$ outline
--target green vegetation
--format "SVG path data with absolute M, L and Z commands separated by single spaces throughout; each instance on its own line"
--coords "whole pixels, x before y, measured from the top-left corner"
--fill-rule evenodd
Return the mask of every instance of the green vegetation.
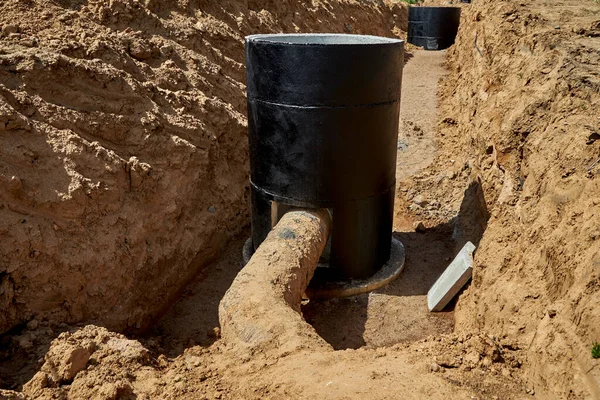
M 596 342 L 594 342 L 591 349 L 592 356 L 595 360 L 596 359 L 600 358 L 600 343 Z

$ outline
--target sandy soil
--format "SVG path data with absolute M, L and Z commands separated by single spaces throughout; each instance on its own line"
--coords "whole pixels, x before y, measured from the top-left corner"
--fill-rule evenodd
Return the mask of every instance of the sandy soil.
M 420 156 L 411 160 L 410 151 L 399 153 L 412 174 L 399 177 L 395 216 L 395 233 L 407 246 L 407 271 L 396 283 L 369 296 L 304 305 L 303 314 L 333 349 L 312 346 L 283 355 L 261 347 L 248 354 L 228 339 L 219 337 L 217 304 L 241 268 L 241 247 L 247 231 L 229 242 L 224 255 L 185 289 L 185 294 L 147 336 L 131 338 L 94 326 L 76 327 L 45 318 L 34 319 L 0 338 L 1 352 L 0 375 L 2 386 L 21 391 L 0 391 L 0 397 L 139 399 L 308 398 L 363 398 L 600 399 L 600 361 L 590 357 L 591 343 L 600 340 L 599 206 L 600 86 L 600 4 L 590 0 L 533 1 L 527 2 L 480 0 L 464 7 L 457 44 L 447 52 L 447 71 L 439 90 L 439 109 L 427 108 L 435 122 L 415 119 L 419 108 L 402 124 L 403 140 Z M 457 300 L 454 311 L 430 318 L 424 310 L 424 290 L 466 239 L 476 243 L 474 280 Z M 4 102 L 14 109 L 2 138 L 19 149 L 15 139 L 42 125 L 28 114 L 19 96 Z M 9 306 L 8 322 L 24 304 L 12 306 L 14 278 L 4 274 L 0 293 Z M 406 82 L 403 107 L 410 95 L 432 104 L 418 89 L 420 85 L 436 86 L 432 78 Z M 357 3 L 321 3 L 329 15 L 355 15 Z M 273 29 L 293 23 L 282 14 L 281 20 L 263 13 L 259 20 Z M 10 72 L 10 62 L 3 76 L 13 79 L 36 69 Z M 240 88 L 222 94 L 241 105 Z M 407 65 L 407 71 L 424 69 L 416 55 Z M 231 57 L 233 45 L 222 39 L 214 39 Z M 186 21 L 186 7 L 171 15 L 174 21 Z M 19 182 L 0 181 L 4 188 L 19 191 Z M 421 234 L 411 229 L 418 220 L 426 227 Z M 311 27 L 323 21 L 308 12 Z M 364 9 L 365 27 L 373 20 Z M 434 335 L 423 338 L 422 329 L 430 329 Z M 213 10 L 214 14 L 229 22 L 229 16 Z M 3 196 L 4 204 L 20 204 Z M 432 69 L 440 72 L 438 59 Z M 286 2 L 280 9 L 294 7 Z
M 443 65 L 445 58 L 446 51 L 441 52 L 418 50 L 412 50 L 405 65 L 402 86 L 401 119 L 398 140 L 398 153 L 396 175 L 398 181 L 411 176 L 429 166 L 433 161 L 437 150 L 435 130 L 438 119 L 438 82 L 446 72 Z
M 109 393 L 135 393 L 155 398 L 309 398 L 317 396 L 340 398 L 367 396 L 374 399 L 444 397 L 469 399 L 494 393 L 513 398 L 524 392 L 518 377 L 519 355 L 497 339 L 476 333 L 463 336 L 439 335 L 453 331 L 452 311 L 436 314 L 427 313 L 426 291 L 448 263 L 454 251 L 451 225 L 437 226 L 420 233 L 413 232 L 412 221 L 397 217 L 395 234 L 407 247 L 407 266 L 400 279 L 389 286 L 371 294 L 342 299 L 304 304 L 302 314 L 315 330 L 337 352 L 313 346 L 283 357 L 264 348 L 250 357 L 220 336 L 218 308 L 219 302 L 241 268 L 241 249 L 247 233 L 229 243 L 223 257 L 203 271 L 185 290 L 181 298 L 149 334 L 139 339 L 150 356 L 149 361 L 130 360 L 122 368 L 114 365 L 114 349 L 98 343 L 91 357 L 103 360 L 92 376 L 83 372 L 75 379 L 90 382 L 125 367 L 136 379 L 109 380 L 95 392 Z M 444 69 L 440 66 L 445 54 L 416 51 L 405 69 L 404 82 L 412 88 L 405 93 L 403 104 L 421 102 L 421 110 L 435 116 L 437 97 L 431 96 L 424 102 L 419 88 L 425 86 L 434 91 Z M 416 107 L 407 107 L 402 113 L 402 121 L 417 121 L 413 125 L 422 124 L 421 135 L 411 137 L 413 131 L 401 135 L 410 139 L 409 146 L 419 147 L 421 152 L 401 151 L 399 157 L 406 164 L 419 165 L 426 150 L 430 160 L 435 156 L 435 131 L 431 123 L 427 124 Z M 25 387 L 25 392 L 35 396 L 44 397 L 73 391 L 61 384 L 55 389 L 45 381 L 63 364 L 53 358 L 51 350 L 40 372 Z M 87 341 L 105 335 L 92 326 L 73 333 L 79 337 L 76 348 L 88 348 Z M 437 61 L 429 75 L 417 73 L 431 59 Z M 62 346 L 60 339 L 52 344 L 52 348 Z
M 439 157 L 427 170 L 407 180 L 408 189 L 402 196 L 407 205 L 413 204 L 417 195 L 443 200 L 454 210 L 468 208 L 476 212 L 459 214 L 455 222 L 455 236 L 482 237 L 475 257 L 474 282 L 459 300 L 455 314 L 457 332 L 484 329 L 498 336 L 511 338 L 526 354 L 524 368 L 527 384 L 541 398 L 598 398 L 600 394 L 600 370 L 589 349 L 600 336 L 599 280 L 598 265 L 600 246 L 596 232 L 600 225 L 598 173 L 598 140 L 600 93 L 598 21 L 600 5 L 593 1 L 535 1 L 524 3 L 505 1 L 479 1 L 464 9 L 457 45 L 449 51 L 450 74 L 443 84 L 439 126 Z M 430 223 L 435 224 L 448 219 L 444 215 L 429 212 Z M 465 203 L 463 193 L 468 186 L 474 200 Z

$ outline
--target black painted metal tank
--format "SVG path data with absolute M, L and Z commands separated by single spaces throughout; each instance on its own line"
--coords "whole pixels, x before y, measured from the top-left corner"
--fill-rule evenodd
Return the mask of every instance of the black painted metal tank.
M 329 265 L 332 279 L 364 278 L 371 276 L 387 262 L 390 252 L 395 185 L 395 175 L 403 53 L 403 41 L 383 37 L 338 34 L 275 34 L 248 36 L 246 40 L 248 115 L 252 203 L 252 241 L 254 249 L 258 247 L 283 213 L 290 207 L 328 208 L 332 215 L 332 232 L 329 245 Z
M 424 50 L 441 50 L 450 47 L 454 42 L 459 28 L 461 7 L 427 7 L 413 6 L 409 8 L 407 41 L 412 44 L 419 46 L 423 46 Z

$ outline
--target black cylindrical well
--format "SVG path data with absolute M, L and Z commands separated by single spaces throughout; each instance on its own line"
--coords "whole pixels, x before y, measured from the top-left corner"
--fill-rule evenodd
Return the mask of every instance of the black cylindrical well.
M 248 115 L 252 201 L 252 239 L 254 250 L 259 246 L 286 207 L 295 206 L 330 209 L 333 219 L 329 265 L 333 276 L 339 279 L 366 278 L 378 271 L 389 258 L 392 226 L 397 141 L 403 56 L 403 41 L 383 37 L 338 34 L 275 34 L 248 36 L 246 40 Z
M 407 41 L 410 43 L 418 46 L 422 46 L 426 50 L 441 50 L 450 47 L 454 42 L 459 28 L 461 7 L 424 7 L 414 6 L 409 8 Z

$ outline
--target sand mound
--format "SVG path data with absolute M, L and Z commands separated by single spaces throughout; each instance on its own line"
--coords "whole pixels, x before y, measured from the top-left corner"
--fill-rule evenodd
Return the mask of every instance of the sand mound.
M 145 377 L 155 371 L 156 363 L 152 361 L 148 351 L 138 342 L 99 327 L 87 326 L 74 332 L 64 332 L 54 341 L 44 358 L 44 362 L 39 372 L 24 387 L 23 392 L 33 398 L 51 398 L 67 394 L 72 398 L 125 399 L 134 397 L 135 379 L 146 372 Z

